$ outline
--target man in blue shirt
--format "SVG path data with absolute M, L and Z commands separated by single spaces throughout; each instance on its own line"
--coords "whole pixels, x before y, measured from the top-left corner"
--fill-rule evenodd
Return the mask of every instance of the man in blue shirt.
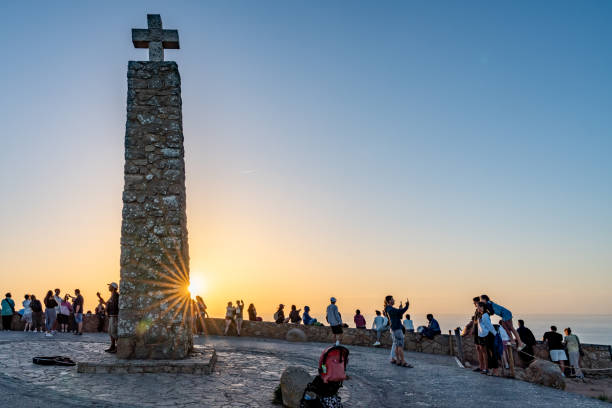
M 395 348 L 395 360 L 390 361 L 393 363 L 403 367 L 412 368 L 412 366 L 405 361 L 403 349 L 404 347 L 404 334 L 402 330 L 402 326 L 401 319 L 404 313 L 408 310 L 409 304 L 409 299 L 406 300 L 406 304 L 403 308 L 401 302 L 399 308 L 395 308 L 393 307 L 395 303 L 393 296 L 389 295 L 385 297 L 385 313 L 389 318 L 392 334 L 393 341 Z
M 441 334 L 441 330 L 439 324 L 432 314 L 427 314 L 426 318 L 429 322 L 427 327 L 423 330 L 422 334 L 428 338 L 433 339 L 435 335 Z

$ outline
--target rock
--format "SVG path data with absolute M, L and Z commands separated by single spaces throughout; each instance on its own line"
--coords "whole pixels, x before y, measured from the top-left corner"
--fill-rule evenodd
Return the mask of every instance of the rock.
M 521 377 L 526 381 L 559 389 L 564 390 L 566 386 L 565 377 L 563 376 L 559 366 L 551 362 L 543 360 L 535 360 L 530 364 Z
M 305 333 L 301 329 L 295 328 L 293 328 L 288 331 L 286 335 L 286 339 L 287 341 L 296 342 L 303 342 L 307 341 L 307 337 Z
M 312 379 L 304 368 L 293 366 L 288 366 L 281 375 L 280 386 L 282 395 L 283 405 L 290 408 L 299 408 L 302 396 L 307 385 Z M 298 328 L 292 330 L 298 330 L 301 332 Z

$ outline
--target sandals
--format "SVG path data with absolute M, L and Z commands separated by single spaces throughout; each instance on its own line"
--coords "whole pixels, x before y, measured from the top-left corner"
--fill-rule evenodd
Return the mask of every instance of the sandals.
M 391 364 L 396 365 L 398 364 L 397 361 L 398 360 L 392 359 L 390 362 Z
M 409 368 L 415 368 L 412 365 L 406 362 L 404 362 L 400 364 L 397 364 L 402 367 Z

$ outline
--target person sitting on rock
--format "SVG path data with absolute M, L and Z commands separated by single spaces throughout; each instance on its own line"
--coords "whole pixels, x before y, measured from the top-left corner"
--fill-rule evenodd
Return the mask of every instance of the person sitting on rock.
M 274 315 L 274 319 L 277 324 L 287 323 L 289 320 L 289 318 L 286 319 L 284 313 L 284 305 L 280 303 L 277 311 Z
M 432 339 L 437 335 L 441 334 L 441 330 L 439 324 L 432 314 L 427 314 L 426 317 L 428 321 L 428 326 L 423 328 L 422 335 L 430 339 Z
M 248 308 L 248 311 L 249 321 L 258 321 L 256 309 L 253 303 L 251 303 Z
M 354 321 L 357 329 L 366 329 L 366 322 L 364 316 L 361 314 L 359 309 L 357 309 L 354 317 Z
M 292 323 L 296 324 L 300 324 L 300 323 L 302 319 L 300 315 L 301 309 L 297 309 L 295 305 L 291 305 L 291 310 L 289 316 L 289 321 Z
M 414 329 L 413 322 L 410 317 L 410 314 L 406 314 L 403 323 L 402 323 L 407 333 L 414 333 Z
M 316 322 L 317 324 L 317 319 L 311 317 L 309 313 L 310 311 L 310 307 L 308 306 L 304 306 L 304 312 L 302 318 L 304 325 L 314 325 Z
M 380 310 L 375 310 L 376 316 L 374 319 L 372 326 L 372 330 L 376 330 L 376 342 L 372 345 L 376 347 L 381 345 L 380 340 L 381 336 L 383 332 L 389 329 L 388 325 L 388 321 L 386 317 L 382 316 Z

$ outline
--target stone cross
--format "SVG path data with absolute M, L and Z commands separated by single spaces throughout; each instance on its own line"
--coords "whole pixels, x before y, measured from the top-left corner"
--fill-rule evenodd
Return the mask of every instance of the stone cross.
M 149 48 L 149 61 L 164 61 L 164 48 L 169 49 L 179 49 L 179 39 L 177 30 L 168 30 L 162 28 L 161 16 L 157 14 L 147 14 L 148 29 L 132 29 L 132 39 L 133 43 L 136 48 Z

